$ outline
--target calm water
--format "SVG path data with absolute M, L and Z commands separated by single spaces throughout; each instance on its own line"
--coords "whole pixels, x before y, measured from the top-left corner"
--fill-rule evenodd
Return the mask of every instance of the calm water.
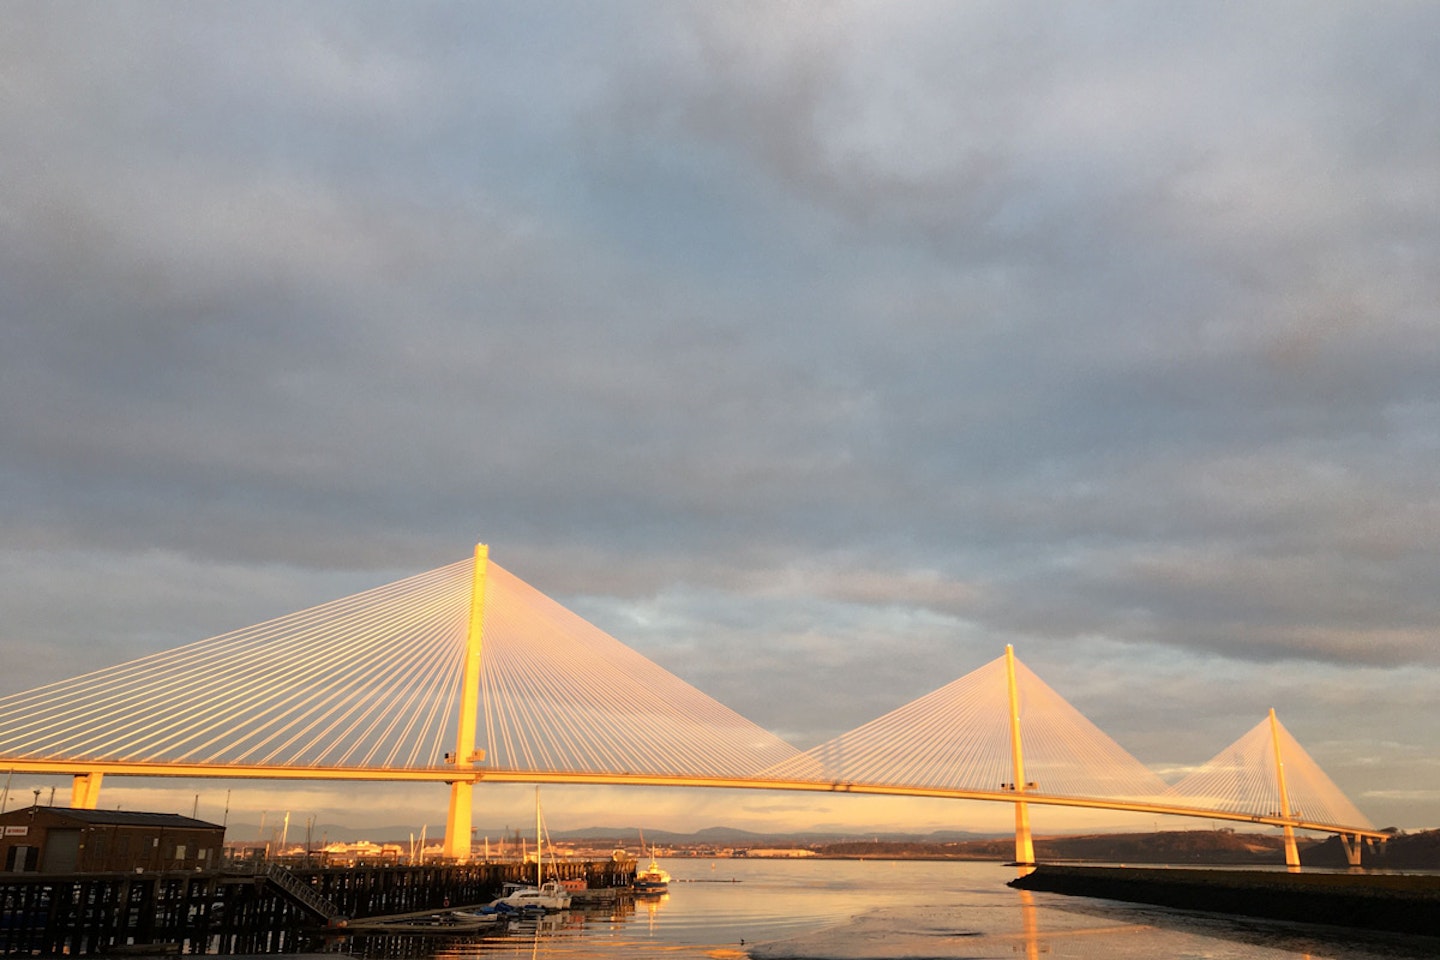
M 1004 886 L 1015 871 L 995 864 L 951 863 L 676 859 L 664 864 L 676 880 L 660 900 L 623 900 L 613 906 L 578 909 L 536 921 L 514 923 L 507 930 L 484 936 L 445 938 L 351 936 L 328 944 L 331 951 L 367 958 L 565 958 L 569 960 L 644 958 L 739 960 L 864 960 L 978 958 L 1031 958 L 1265 960 L 1318 957 L 1357 960 L 1433 957 L 1440 953 L 1440 941 L 1335 932 L 1318 927 L 1196 916 L 1160 908 L 1016 891 Z

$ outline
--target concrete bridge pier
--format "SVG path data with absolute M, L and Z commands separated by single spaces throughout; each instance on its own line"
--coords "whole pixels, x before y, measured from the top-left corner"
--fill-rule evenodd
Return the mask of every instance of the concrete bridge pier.
M 1033 843 L 1029 821 L 1027 804 L 1023 801 L 1017 801 L 1015 805 L 1015 819 L 1016 823 L 1015 840 L 1015 863 L 1024 866 L 1033 866 L 1035 862 Z
M 95 809 L 97 806 L 103 775 L 100 771 L 73 775 L 70 808 L 75 809 Z
M 1346 855 L 1348 866 L 1353 867 L 1362 867 L 1362 851 L 1364 846 L 1368 846 L 1373 850 L 1373 840 L 1364 839 L 1358 834 L 1352 835 L 1340 834 L 1339 838 Z

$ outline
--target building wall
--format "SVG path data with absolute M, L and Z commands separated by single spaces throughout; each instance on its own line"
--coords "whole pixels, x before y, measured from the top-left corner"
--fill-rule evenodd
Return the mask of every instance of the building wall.
M 33 809 L 0 814 L 0 864 L 6 872 L 131 872 L 135 870 L 191 870 L 219 865 L 225 830 L 221 827 L 187 827 L 147 824 L 106 824 L 78 823 L 66 817 L 63 810 Z
M 34 872 L 40 869 L 40 854 L 44 838 L 44 829 L 31 821 L 17 819 L 15 814 L 23 811 L 6 814 L 0 822 L 0 860 L 6 872 Z
M 100 825 L 91 825 L 82 832 L 79 868 L 85 871 L 169 870 L 207 868 L 218 865 L 223 844 L 223 830 L 208 830 Z

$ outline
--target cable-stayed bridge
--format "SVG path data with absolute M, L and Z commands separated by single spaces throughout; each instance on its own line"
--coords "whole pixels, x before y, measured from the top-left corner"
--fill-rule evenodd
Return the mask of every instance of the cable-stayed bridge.
M 1279 826 L 1286 832 L 1287 861 L 1298 866 L 1294 829 L 1339 833 L 1357 859 L 1360 840 L 1386 837 L 1344 796 L 1273 714 L 1177 784 L 1167 784 L 1090 722 L 1006 650 L 1005 655 L 909 704 L 810 750 L 799 750 L 656 665 L 491 561 L 483 544 L 470 559 L 247 628 L 0 699 L 0 770 L 74 776 L 71 806 L 95 807 L 104 775 L 445 782 L 451 785 L 445 852 L 460 859 L 469 855 L 473 785 L 506 782 L 753 788 L 933 797 L 1010 803 L 1016 811 L 1016 862 L 1033 862 L 1028 807 L 1037 804 L 1187 816 Z

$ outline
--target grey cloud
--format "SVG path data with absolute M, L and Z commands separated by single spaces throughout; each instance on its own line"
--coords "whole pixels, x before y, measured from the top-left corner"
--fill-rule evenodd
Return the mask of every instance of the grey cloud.
M 1376 701 L 1402 667 L 1434 681 L 1437 359 L 1436 12 L 1425 7 L 1058 11 L 1046 5 L 624 5 L 610 10 L 359 6 L 170 9 L 15 4 L 0 44 L 0 164 L 0 555 L 26 589 L 7 592 L 7 649 L 48 647 L 55 672 L 109 598 L 121 601 L 114 652 L 216 633 L 213 624 L 440 565 L 486 539 L 500 562 L 749 714 L 805 739 L 831 735 L 938 685 L 1016 643 L 1063 668 L 1105 644 L 1155 652 L 1138 669 L 1173 686 L 1197 729 L 1219 733 L 1246 698 L 1187 692 L 1174 664 L 1283 682 L 1292 673 L 1334 690 L 1332 669 L 1358 669 Z M 113 587 L 46 619 L 71 563 Z M 787 697 L 789 678 L 808 671 L 818 689 L 847 689 L 847 705 Z M 1094 670 L 1076 696 L 1103 716 L 1111 693 Z M 187 563 L 250 602 L 209 594 Z

